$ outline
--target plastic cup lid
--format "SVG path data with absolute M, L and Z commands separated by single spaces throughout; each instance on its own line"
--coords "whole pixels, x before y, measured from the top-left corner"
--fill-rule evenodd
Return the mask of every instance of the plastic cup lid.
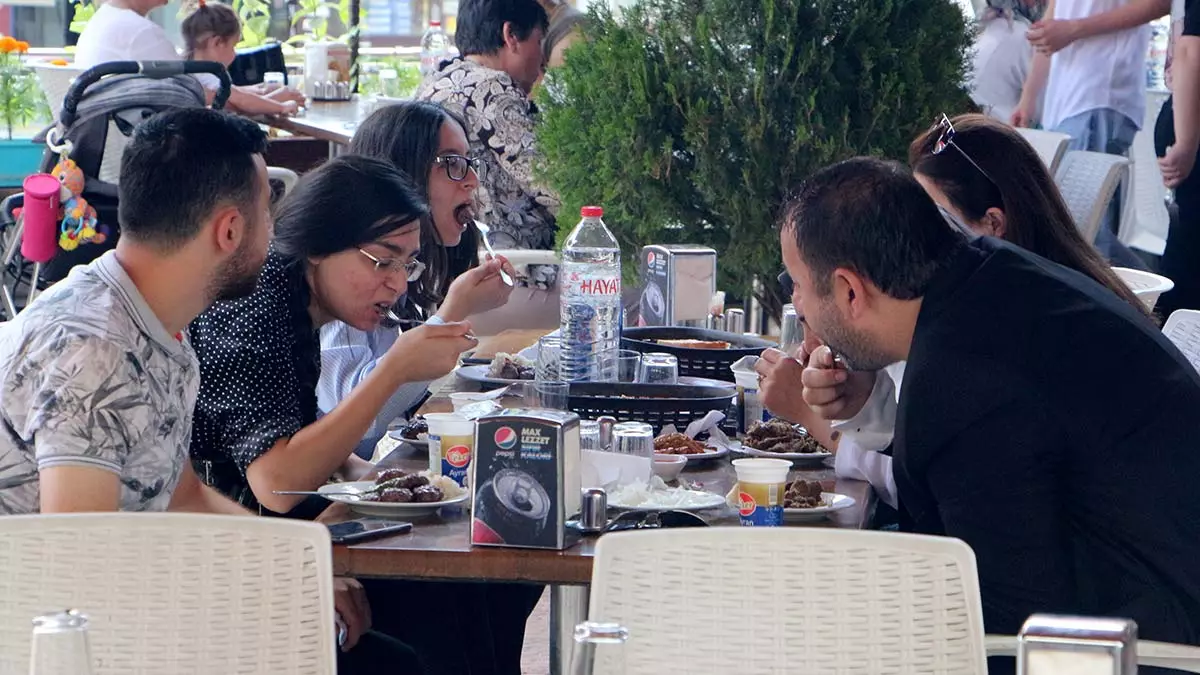
M 737 459 L 732 462 L 739 481 L 751 483 L 782 483 L 786 482 L 788 472 L 791 467 L 791 462 L 783 459 L 763 458 L 756 457 Z

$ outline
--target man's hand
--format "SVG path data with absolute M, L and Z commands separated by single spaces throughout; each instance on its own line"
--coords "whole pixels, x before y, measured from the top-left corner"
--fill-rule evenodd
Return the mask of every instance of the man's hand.
M 1186 180 L 1194 168 L 1197 154 L 1195 150 L 1189 151 L 1176 144 L 1167 149 L 1166 155 L 1158 160 L 1159 167 L 1166 187 L 1173 189 Z
M 1067 47 L 1081 37 L 1081 25 L 1075 20 L 1065 20 L 1043 19 L 1032 26 L 1026 35 L 1027 39 L 1037 51 L 1047 55 L 1051 55 Z
M 826 346 L 821 346 L 812 352 L 802 375 L 803 399 L 815 413 L 826 420 L 848 420 L 862 410 L 874 387 L 876 372 L 850 372 L 836 362 L 832 350 Z
M 1014 109 L 1010 119 L 1010 125 L 1017 128 L 1027 128 L 1032 127 L 1036 120 L 1035 105 L 1026 102 L 1023 97 L 1016 109 Z
M 334 589 L 335 610 L 345 624 L 347 632 L 346 640 L 341 647 L 343 652 L 350 651 L 355 646 L 362 635 L 371 628 L 371 612 L 365 591 L 360 583 L 355 579 L 347 577 L 335 577 L 333 581 Z
M 801 395 L 803 386 L 801 380 L 803 368 L 800 362 L 777 349 L 769 348 L 762 353 L 755 367 L 759 377 L 759 396 L 764 406 L 774 415 L 785 419 L 793 423 L 805 424 L 814 415 L 804 402 Z

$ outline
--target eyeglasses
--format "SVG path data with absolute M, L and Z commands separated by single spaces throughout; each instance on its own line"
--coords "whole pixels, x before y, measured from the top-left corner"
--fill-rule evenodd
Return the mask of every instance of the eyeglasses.
M 358 251 L 373 263 L 375 271 L 387 274 L 403 271 L 405 277 L 408 282 L 413 282 L 419 279 L 426 268 L 425 263 L 417 259 L 410 260 L 409 262 L 403 263 L 397 260 L 386 259 L 380 259 L 364 250 L 359 247 Z
M 952 147 L 977 170 L 999 191 L 998 185 L 987 172 L 953 141 L 956 133 L 952 123 L 946 114 L 942 114 L 941 118 L 932 127 L 930 133 L 937 133 L 936 139 L 932 151 L 932 155 L 939 155 L 944 152 L 947 147 Z
M 448 178 L 453 181 L 459 182 L 465 180 L 470 169 L 478 171 L 480 164 L 480 160 L 476 157 L 470 157 L 458 154 L 445 154 L 435 158 L 434 162 L 444 167 Z

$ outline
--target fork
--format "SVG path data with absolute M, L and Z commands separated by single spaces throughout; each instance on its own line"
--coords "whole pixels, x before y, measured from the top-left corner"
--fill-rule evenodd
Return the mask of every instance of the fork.
M 490 227 L 481 221 L 475 220 L 474 223 L 477 229 L 480 233 L 485 247 L 489 254 L 494 258 L 496 254 L 489 240 Z M 514 284 L 512 278 L 501 268 L 500 272 L 501 280 L 511 288 Z

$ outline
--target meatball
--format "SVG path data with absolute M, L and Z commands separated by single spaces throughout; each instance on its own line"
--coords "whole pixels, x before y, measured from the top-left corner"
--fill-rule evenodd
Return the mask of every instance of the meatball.
M 422 503 L 437 502 L 442 501 L 444 495 L 441 489 L 436 486 L 430 485 L 423 485 L 413 490 L 413 501 Z
M 377 497 L 376 501 L 387 503 L 408 503 L 414 501 L 414 494 L 411 490 L 403 488 L 389 488 L 380 492 Z
M 397 479 L 396 487 L 406 488 L 412 490 L 429 484 L 429 479 L 419 474 L 409 474 Z
M 402 469 L 394 468 L 382 470 L 376 478 L 376 484 L 383 484 L 409 475 L 409 472 Z

